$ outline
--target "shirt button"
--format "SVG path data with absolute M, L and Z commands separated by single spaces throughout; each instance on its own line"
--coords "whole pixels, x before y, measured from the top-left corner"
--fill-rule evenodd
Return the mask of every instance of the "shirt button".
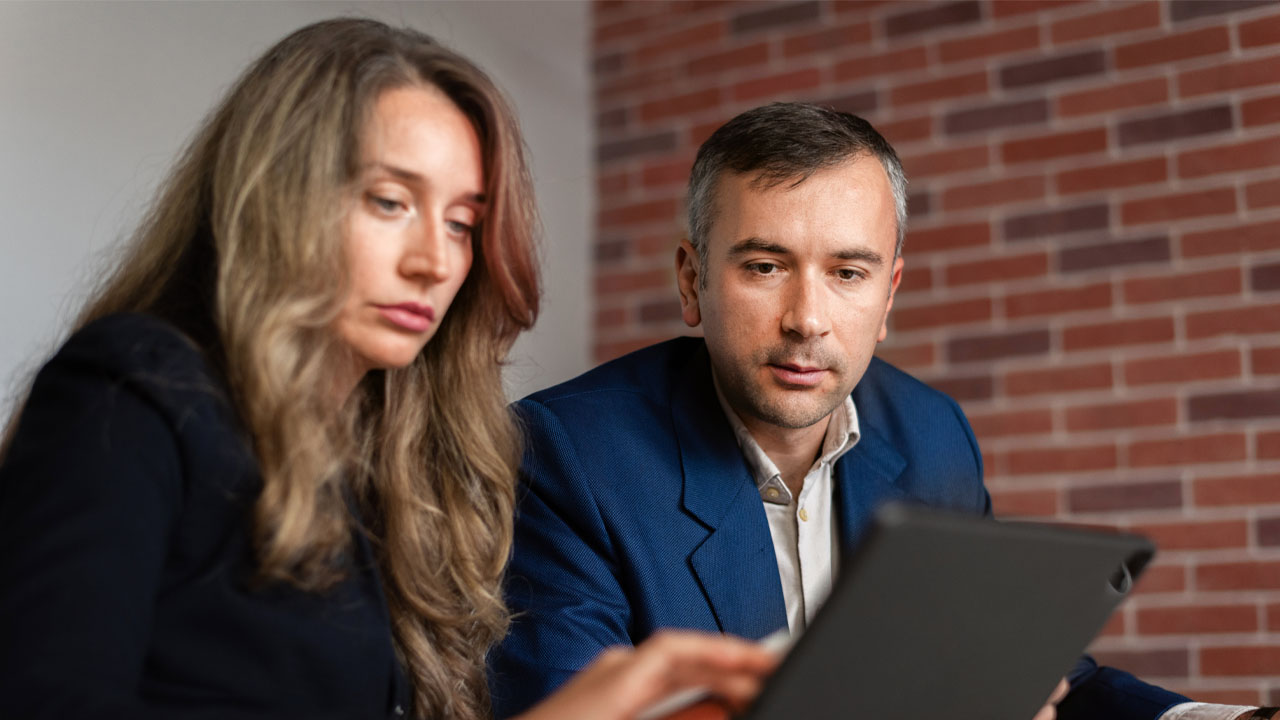
M 768 498 L 773 499 L 777 499 L 780 494 L 778 488 L 771 487 L 766 490 L 766 494 Z
M 404 715 L 404 711 L 402 706 L 397 704 L 394 708 L 393 712 L 395 716 L 399 717 Z
M 799 518 L 803 521 L 808 521 L 808 514 L 806 509 L 802 508 L 799 511 Z

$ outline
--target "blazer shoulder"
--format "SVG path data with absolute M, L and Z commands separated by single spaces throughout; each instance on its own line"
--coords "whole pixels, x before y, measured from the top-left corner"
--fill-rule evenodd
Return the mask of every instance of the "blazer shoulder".
M 523 399 L 519 404 L 534 403 L 551 405 L 581 396 L 601 393 L 641 395 L 651 399 L 668 398 L 674 385 L 705 345 L 700 338 L 680 337 L 643 348 L 605 363 L 570 380 L 534 393 Z
M 946 408 L 959 413 L 959 406 L 951 397 L 887 362 L 874 357 L 854 391 L 854 398 L 861 412 L 863 405 L 891 406 L 910 411 L 925 411 Z

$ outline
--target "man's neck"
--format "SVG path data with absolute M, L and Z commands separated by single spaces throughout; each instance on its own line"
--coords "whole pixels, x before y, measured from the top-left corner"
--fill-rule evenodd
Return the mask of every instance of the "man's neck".
M 821 451 L 831 415 L 808 427 L 795 429 L 783 428 L 739 415 L 740 419 L 752 437 L 781 473 L 783 481 L 794 497 L 798 496 L 803 486 L 803 481 Z

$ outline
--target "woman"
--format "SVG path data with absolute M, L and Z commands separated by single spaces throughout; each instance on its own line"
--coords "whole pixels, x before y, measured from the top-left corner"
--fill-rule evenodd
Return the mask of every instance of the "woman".
M 0 703 L 12 717 L 285 716 L 483 718 L 488 712 L 483 656 L 508 625 L 499 582 L 510 546 L 514 480 L 521 442 L 501 393 L 500 366 L 515 335 L 535 321 L 538 289 L 532 234 L 537 218 L 514 118 L 485 74 L 421 34 L 363 20 L 333 20 L 303 28 L 280 42 L 250 68 L 196 135 L 122 261 L 81 315 L 71 338 L 40 373 L 6 438 L 0 469 Z M 759 648 L 725 638 L 672 634 L 633 652 L 609 653 L 529 716 L 622 718 L 680 686 L 707 685 L 741 702 L 774 661 Z

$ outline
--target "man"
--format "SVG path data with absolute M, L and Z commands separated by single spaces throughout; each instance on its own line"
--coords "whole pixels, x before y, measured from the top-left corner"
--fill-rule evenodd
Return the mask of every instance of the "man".
M 866 121 L 809 105 L 776 104 L 746 112 L 719 129 L 699 150 L 689 187 L 689 237 L 675 253 L 684 322 L 703 331 L 704 339 L 680 338 L 639 351 L 521 401 L 517 406 L 529 435 L 507 596 L 517 619 L 491 664 L 497 717 L 512 715 L 554 689 L 608 646 L 636 644 L 662 627 L 696 628 L 759 638 L 781 628 L 802 632 L 830 590 L 839 555 L 855 544 L 876 506 L 893 498 L 971 513 L 991 513 L 976 439 L 955 402 L 874 357 L 901 277 L 906 214 L 905 179 L 893 149 Z M 1060 707 L 1060 718 L 1156 718 L 1183 698 L 1085 660 L 1073 675 L 1074 691 Z

